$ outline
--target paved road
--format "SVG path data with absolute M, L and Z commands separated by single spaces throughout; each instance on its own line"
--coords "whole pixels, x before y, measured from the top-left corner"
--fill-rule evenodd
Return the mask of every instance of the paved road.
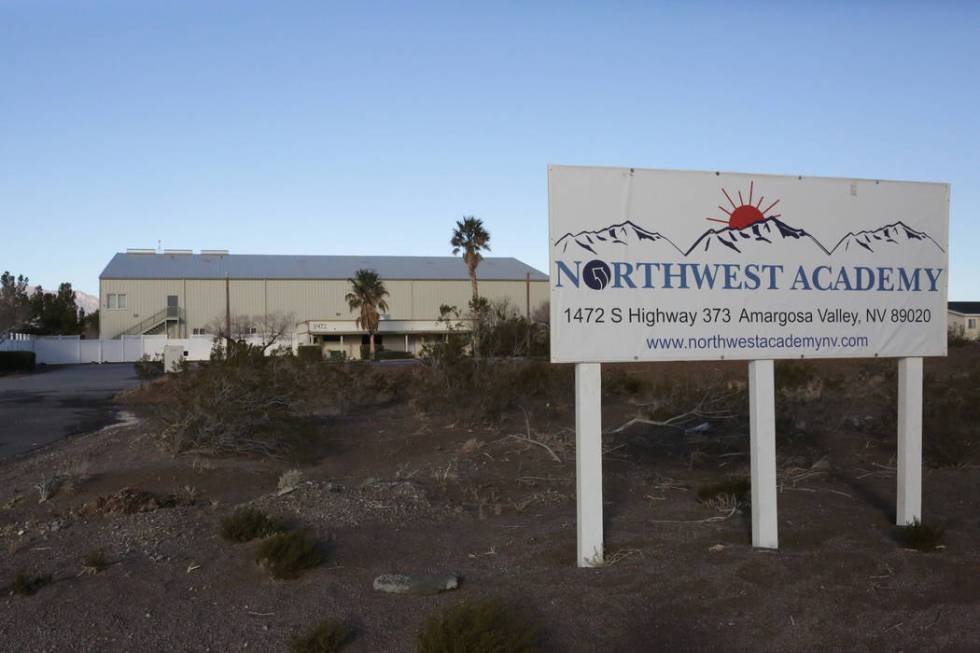
M 125 364 L 79 365 L 40 368 L 35 374 L 0 376 L 0 458 L 11 456 L 74 434 L 94 431 L 114 421 L 116 414 L 110 400 L 117 392 L 138 383 L 132 363 Z

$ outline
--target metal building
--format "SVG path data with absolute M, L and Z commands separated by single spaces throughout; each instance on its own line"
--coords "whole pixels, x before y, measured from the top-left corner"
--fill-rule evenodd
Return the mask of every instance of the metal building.
M 350 279 L 359 268 L 377 271 L 389 292 L 387 312 L 382 317 L 375 341 L 385 349 L 418 353 L 426 339 L 444 337 L 446 326 L 438 321 L 441 305 L 453 305 L 464 311 L 472 295 L 467 269 L 460 257 L 234 255 L 222 250 L 203 250 L 195 255 L 189 250 L 129 250 L 115 255 L 100 275 L 100 338 L 110 339 L 126 335 L 165 334 L 170 338 L 213 337 L 216 325 L 230 316 L 237 320 L 243 316 L 256 325 L 271 316 L 288 316 L 292 330 L 291 344 L 319 343 L 327 350 L 345 352 L 348 357 L 358 357 L 367 332 L 358 328 L 345 300 Z M 485 257 L 477 271 L 480 295 L 492 301 L 505 300 L 521 314 L 531 313 L 548 299 L 547 275 L 513 258 Z

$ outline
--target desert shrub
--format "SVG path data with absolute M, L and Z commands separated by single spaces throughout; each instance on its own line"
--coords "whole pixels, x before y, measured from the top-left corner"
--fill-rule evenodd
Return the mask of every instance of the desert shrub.
M 290 641 L 289 648 L 292 653 L 334 653 L 339 651 L 353 639 L 353 631 L 343 623 L 332 619 L 326 619 L 304 634 L 293 637 Z
M 602 380 L 602 388 L 605 393 L 611 396 L 635 396 L 640 394 L 649 389 L 649 383 L 643 379 L 628 371 L 618 368 L 610 366 L 604 366 L 604 377 Z
M 222 538 L 228 541 L 241 543 L 283 532 L 286 530 L 284 524 L 277 519 L 271 518 L 261 511 L 252 507 L 238 508 L 232 515 L 222 519 L 220 531 Z
M 164 375 L 164 364 L 162 356 L 158 355 L 152 358 L 148 355 L 144 354 L 139 360 L 134 363 L 134 367 L 137 377 L 142 381 L 149 381 Z
M 936 528 L 922 524 L 919 520 L 914 520 L 912 524 L 895 527 L 895 539 L 905 547 L 924 552 L 930 552 L 935 551 L 942 541 L 944 533 L 942 529 Z
M 297 350 L 297 357 L 304 361 L 311 361 L 315 362 L 323 360 L 323 349 L 318 345 L 300 345 Z
M 85 556 L 82 563 L 82 569 L 83 573 L 93 574 L 105 570 L 108 566 L 108 559 L 102 549 L 95 549 L 88 552 Z
M 948 348 L 958 348 L 972 346 L 976 346 L 979 342 L 973 339 L 967 338 L 962 330 L 952 329 L 952 328 L 948 330 Z
M 733 478 L 699 487 L 697 494 L 700 501 L 707 501 L 722 496 L 730 496 L 740 501 L 744 501 L 748 500 L 751 489 L 750 480 L 747 478 Z
M 541 646 L 542 635 L 541 630 L 530 622 L 523 613 L 497 599 L 488 599 L 473 603 L 462 603 L 442 613 L 429 617 L 424 623 L 419 637 L 418 648 L 419 653 L 534 653 L 543 650 Z
M 413 359 L 414 355 L 410 352 L 393 350 L 380 350 L 375 353 L 374 360 L 400 360 Z
M 939 379 L 930 374 L 926 374 L 923 381 L 924 398 L 923 405 L 923 456 L 927 464 L 936 467 L 958 467 L 975 462 L 977 451 L 976 423 L 980 422 L 980 369 L 974 367 L 968 371 L 952 374 L 948 379 Z
M 194 451 L 213 454 L 260 455 L 283 459 L 304 448 L 316 438 L 321 416 L 343 414 L 357 407 L 379 405 L 396 399 L 405 385 L 402 380 L 409 370 L 383 369 L 364 363 L 337 363 L 305 360 L 289 355 L 265 355 L 261 347 L 232 343 L 226 354 L 222 348 L 216 348 L 211 361 L 195 367 L 183 367 L 178 374 L 167 375 L 166 383 L 148 384 L 119 396 L 132 410 L 152 420 L 160 443 L 174 453 Z
M 423 413 L 438 412 L 455 416 L 468 421 L 497 422 L 506 410 L 526 404 L 533 400 L 555 401 L 572 398 L 572 370 L 571 366 L 557 366 L 543 361 L 527 360 L 494 360 L 451 356 L 444 358 L 431 358 L 415 369 L 410 387 L 412 405 Z
M 0 373 L 22 371 L 32 371 L 35 367 L 36 357 L 34 352 L 20 351 L 5 351 L 0 353 Z
M 34 575 L 22 573 L 18 573 L 11 584 L 11 589 L 15 594 L 24 595 L 31 595 L 37 592 L 41 588 L 51 583 L 52 579 L 51 575 Z
M 317 541 L 308 530 L 300 530 L 273 535 L 262 541 L 257 551 L 256 560 L 257 564 L 267 570 L 274 578 L 283 579 L 296 577 L 304 570 L 317 566 L 323 561 L 323 554 Z
M 805 387 L 814 379 L 816 375 L 811 365 L 801 362 L 789 360 L 780 360 L 775 362 L 775 381 L 777 390 L 787 391 L 791 392 Z

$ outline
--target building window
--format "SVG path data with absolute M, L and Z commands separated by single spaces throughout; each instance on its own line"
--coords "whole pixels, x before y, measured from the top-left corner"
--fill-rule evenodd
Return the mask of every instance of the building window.
M 192 331 L 193 335 L 207 335 L 207 332 L 208 333 L 206 328 L 194 328 Z
M 976 320 L 975 318 L 971 318 L 969 319 L 968 320 L 968 328 L 972 330 L 976 328 Z
M 111 293 L 107 295 L 106 309 L 127 309 L 127 294 L 122 294 Z

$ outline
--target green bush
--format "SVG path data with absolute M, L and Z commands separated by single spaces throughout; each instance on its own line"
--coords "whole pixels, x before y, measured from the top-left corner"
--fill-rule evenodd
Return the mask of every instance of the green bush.
M 930 552 L 935 551 L 942 541 L 944 533 L 942 529 L 934 528 L 923 524 L 918 520 L 914 520 L 912 524 L 896 527 L 895 532 L 895 537 L 897 541 L 905 547 L 924 552 Z
M 337 653 L 353 639 L 353 633 L 344 623 L 331 619 L 327 619 L 305 634 L 292 638 L 290 642 L 290 653 Z
M 269 517 L 260 510 L 251 507 L 239 508 L 231 515 L 222 520 L 220 532 L 223 539 L 230 541 L 242 543 L 276 534 L 286 531 L 285 526 L 279 521 Z
M 0 372 L 30 371 L 35 369 L 36 361 L 36 356 L 34 352 L 20 351 L 6 351 L 0 353 Z
M 429 617 L 423 625 L 418 644 L 418 653 L 535 653 L 541 651 L 542 632 L 529 622 L 522 613 L 498 599 L 488 599 L 473 603 L 462 603 L 440 614 Z
M 51 575 L 31 575 L 20 573 L 14 579 L 11 586 L 13 592 L 20 595 L 31 595 L 37 592 L 41 588 L 51 583 L 52 579 Z
M 276 534 L 262 541 L 259 547 L 256 557 L 257 564 L 265 569 L 275 578 L 284 579 L 297 577 L 302 571 L 319 565 L 323 560 L 324 556 L 316 539 L 305 529 L 291 532 Z

